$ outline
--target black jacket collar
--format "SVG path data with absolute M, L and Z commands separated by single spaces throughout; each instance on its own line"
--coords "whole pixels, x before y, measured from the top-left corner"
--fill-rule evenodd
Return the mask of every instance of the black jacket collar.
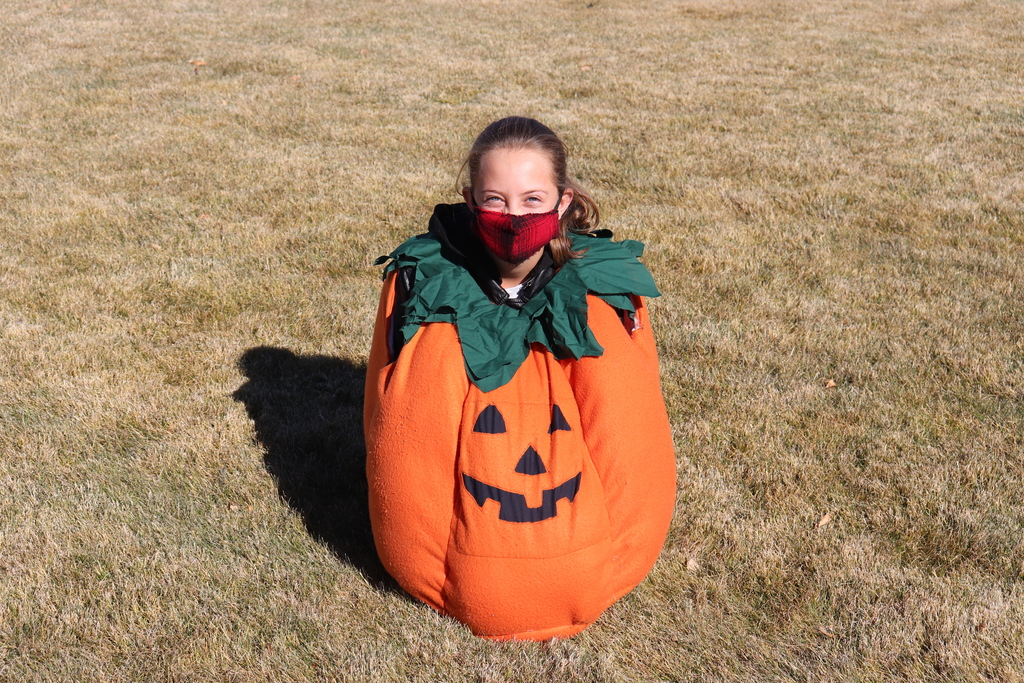
M 486 248 L 470 228 L 473 217 L 472 211 L 465 203 L 436 205 L 427 230 L 442 244 L 442 254 L 447 258 L 464 266 L 492 302 L 520 309 L 524 305 L 551 280 L 556 270 L 549 250 L 546 246 L 539 262 L 524 280 L 517 296 L 512 297 L 501 287 L 501 277 Z

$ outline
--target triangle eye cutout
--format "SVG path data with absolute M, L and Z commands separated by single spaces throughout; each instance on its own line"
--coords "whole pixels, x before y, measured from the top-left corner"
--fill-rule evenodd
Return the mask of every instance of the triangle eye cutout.
M 506 433 L 506 426 L 502 415 L 495 405 L 489 405 L 480 413 L 475 423 L 473 431 L 478 433 L 499 434 Z
M 543 474 L 547 471 L 538 453 L 530 445 L 518 462 L 515 468 L 515 472 L 522 474 L 533 475 Z
M 549 429 L 549 434 L 559 430 L 572 431 L 561 410 L 557 404 L 552 406 L 552 417 Z

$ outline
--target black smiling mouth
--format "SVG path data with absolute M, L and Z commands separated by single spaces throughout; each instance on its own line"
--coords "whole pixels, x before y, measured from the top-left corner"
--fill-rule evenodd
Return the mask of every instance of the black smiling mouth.
M 533 509 L 527 506 L 525 496 L 482 483 L 466 474 L 462 475 L 467 490 L 481 508 L 488 499 L 500 503 L 499 519 L 510 522 L 536 522 L 545 520 L 557 515 L 557 502 L 563 498 L 572 503 L 579 490 L 582 472 L 578 474 L 552 489 L 543 490 L 542 504 Z

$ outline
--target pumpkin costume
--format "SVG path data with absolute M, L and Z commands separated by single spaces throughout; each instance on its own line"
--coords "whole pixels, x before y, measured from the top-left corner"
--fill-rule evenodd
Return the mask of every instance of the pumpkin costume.
M 469 209 L 461 204 L 436 206 L 428 234 L 411 238 L 377 263 L 388 262 L 369 362 L 364 409 L 370 513 L 376 546 L 387 571 L 413 596 L 467 624 L 476 635 L 500 639 L 545 639 L 577 634 L 644 578 L 660 552 L 672 514 L 675 492 L 675 466 L 671 433 L 659 385 L 657 354 L 643 297 L 659 295 L 649 274 L 636 258 L 644 248 L 638 241 L 611 242 L 609 233 L 571 236 L 573 249 L 588 251 L 555 271 L 549 260 L 523 284 L 529 299 L 495 304 L 504 292 L 481 271 L 490 265 L 468 228 Z

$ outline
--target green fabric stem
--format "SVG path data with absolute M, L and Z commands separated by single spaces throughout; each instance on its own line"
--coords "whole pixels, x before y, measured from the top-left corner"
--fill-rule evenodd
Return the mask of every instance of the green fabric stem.
M 609 231 L 602 231 L 600 236 L 571 234 L 572 249 L 587 251 L 582 257 L 568 261 L 542 289 L 520 309 L 492 303 L 463 265 L 442 255 L 440 243 L 429 234 L 419 235 L 406 241 L 391 253 L 376 260 L 375 265 L 386 264 L 384 276 L 402 267 L 413 266 L 415 270 L 413 285 L 404 306 L 405 321 L 401 331 L 407 343 L 423 323 L 449 322 L 457 327 L 468 377 L 481 391 L 487 392 L 507 384 L 527 357 L 532 343 L 540 343 L 560 359 L 602 355 L 603 351 L 588 326 L 586 296 L 589 291 L 617 309 L 635 312 L 630 295 L 653 297 L 660 295 L 649 272 L 636 258 L 643 254 L 644 244 L 635 240 L 611 241 Z

